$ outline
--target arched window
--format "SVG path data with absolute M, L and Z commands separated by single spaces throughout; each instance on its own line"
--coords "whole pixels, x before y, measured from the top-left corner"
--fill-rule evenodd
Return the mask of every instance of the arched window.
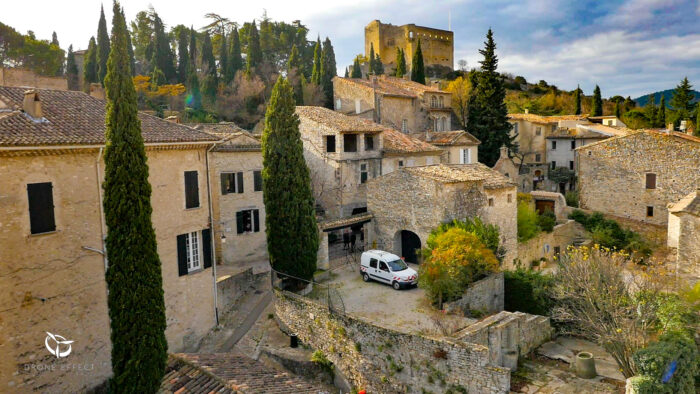
M 438 131 L 438 118 L 433 118 L 433 131 Z
M 437 100 L 436 96 L 431 96 L 431 107 L 437 107 Z
M 442 108 L 444 107 L 444 97 L 440 96 L 442 97 L 439 97 L 439 107 Z
M 441 118 L 440 131 L 446 131 L 446 124 L 447 118 L 443 117 Z

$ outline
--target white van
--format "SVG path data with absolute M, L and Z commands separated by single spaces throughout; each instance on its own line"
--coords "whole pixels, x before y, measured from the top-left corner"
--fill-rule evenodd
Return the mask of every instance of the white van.
M 394 289 L 398 290 L 404 287 L 415 285 L 417 282 L 417 272 L 406 264 L 403 260 L 394 254 L 378 250 L 370 250 L 362 253 L 360 272 L 365 283 L 372 280 L 392 285 Z

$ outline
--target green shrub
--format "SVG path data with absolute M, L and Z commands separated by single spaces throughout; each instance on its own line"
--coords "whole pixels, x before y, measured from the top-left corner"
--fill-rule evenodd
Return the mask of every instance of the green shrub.
M 545 274 L 529 269 L 525 269 L 520 267 L 513 271 L 504 271 L 504 310 L 514 312 L 518 311 L 532 314 L 543 315 L 548 315 L 553 305 L 553 301 L 549 294 L 551 288 L 553 284 L 553 278 L 550 274 Z
M 695 386 L 696 375 L 700 374 L 698 348 L 694 341 L 681 333 L 668 333 L 661 336 L 659 341 L 651 343 L 647 348 L 637 351 L 633 357 L 639 375 L 645 376 L 653 380 L 654 386 L 644 381 L 645 385 L 656 389 L 655 393 L 668 393 L 689 394 L 696 393 Z
M 656 382 L 650 377 L 641 375 L 630 378 L 629 383 L 633 389 L 632 392 L 639 394 L 655 394 L 663 392 L 663 388 Z
M 567 206 L 574 207 L 579 207 L 579 193 L 576 191 L 567 191 L 565 194 L 565 198 Z
M 311 361 L 319 366 L 330 374 L 333 374 L 334 367 L 331 361 L 327 359 L 324 353 L 320 350 L 316 350 L 311 357 Z
M 537 223 L 539 228 L 543 231 L 548 232 L 552 232 L 554 227 L 556 224 L 556 217 L 553 211 L 547 208 L 542 214 L 538 215 L 538 219 Z
M 584 212 L 580 210 L 574 210 L 568 217 L 582 224 L 587 231 L 591 232 L 593 242 L 607 248 L 630 251 L 635 253 L 635 257 L 642 259 L 652 254 L 652 249 L 646 241 L 636 232 L 622 228 L 617 221 L 605 218 L 603 214 L 598 212 L 588 215 Z
M 535 237 L 540 231 L 538 224 L 538 214 L 527 202 L 523 201 L 518 203 L 517 212 L 518 240 L 520 242 L 524 242 Z

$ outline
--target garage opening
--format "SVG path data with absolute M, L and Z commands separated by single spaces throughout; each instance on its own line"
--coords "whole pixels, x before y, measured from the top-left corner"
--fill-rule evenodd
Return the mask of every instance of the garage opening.
M 400 244 L 401 256 L 408 262 L 415 263 L 419 263 L 418 256 L 418 251 L 421 247 L 421 243 L 420 239 L 417 234 L 411 231 L 405 230 L 400 231 Z

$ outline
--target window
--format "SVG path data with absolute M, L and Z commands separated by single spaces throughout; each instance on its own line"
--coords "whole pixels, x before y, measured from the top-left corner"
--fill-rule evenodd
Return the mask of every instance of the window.
M 336 99 L 335 105 L 335 109 L 338 110 L 340 110 L 342 106 L 342 100 L 340 99 Z
M 470 149 L 466 148 L 467 149 L 460 149 L 460 164 L 471 164 L 471 154 Z
M 388 266 L 387 266 L 385 262 L 381 261 L 379 263 L 379 269 L 383 271 L 389 272 Z
M 258 192 L 262 191 L 263 185 L 262 174 L 260 170 L 255 170 L 257 171 L 253 171 L 254 179 L 254 192 Z
M 370 268 L 375 268 L 376 270 L 377 266 L 378 260 L 374 258 L 371 258 L 369 264 Z
M 551 141 L 551 148 L 552 150 L 556 150 L 557 146 L 557 142 L 558 141 L 555 140 Z
M 365 163 L 364 163 L 360 165 L 360 183 L 362 184 L 366 183 L 366 182 L 368 178 L 367 164 Z
M 556 161 L 552 161 L 551 164 L 551 168 L 553 171 L 556 167 Z
M 326 152 L 327 152 L 331 153 L 336 152 L 336 138 L 334 135 L 330 135 L 325 137 L 326 141 Z
M 555 256 L 560 254 L 561 250 L 561 247 L 559 246 L 554 246 L 553 251 L 553 252 Z
M 178 268 L 179 276 L 183 276 L 203 268 L 205 269 L 211 267 L 212 263 L 211 232 L 210 228 L 205 230 L 191 232 L 183 234 L 177 236 L 177 244 Z
M 355 102 L 355 112 L 359 114 L 361 111 L 361 101 L 358 99 L 356 99 Z
M 646 216 L 649 217 L 653 217 L 654 215 L 654 207 L 652 206 L 647 206 L 646 209 Z
M 221 173 L 221 191 L 222 195 L 230 194 L 235 193 L 243 193 L 244 191 L 243 172 L 227 172 L 225 173 Z
M 437 97 L 432 95 L 430 100 L 431 107 L 437 107 L 438 103 Z
M 353 134 L 345 134 L 343 135 L 344 139 L 344 152 L 357 152 L 357 135 Z
M 535 162 L 540 162 L 541 160 L 541 154 L 536 154 L 535 157 Z
M 569 168 L 570 170 L 574 170 L 574 161 L 569 161 Z
M 402 122 L 402 131 L 403 133 L 407 133 L 409 132 L 407 123 L 407 119 L 403 119 Z
M 259 209 L 247 209 L 236 212 L 237 234 L 240 234 L 260 231 L 259 216 Z
M 398 160 L 398 167 L 400 168 L 404 167 L 404 161 L 402 160 Z
M 37 183 L 27 184 L 27 189 L 30 225 L 30 230 L 31 234 L 37 234 L 55 231 L 55 221 L 52 188 L 52 182 L 47 182 L 43 183 Z
M 365 135 L 365 139 L 364 137 L 365 143 L 365 149 L 366 151 L 370 151 L 374 150 L 374 137 L 371 135 Z
M 646 176 L 646 189 L 655 189 L 656 187 L 656 174 L 652 173 L 647 173 Z
M 491 207 L 495 206 L 494 205 L 494 198 L 489 198 L 488 201 L 488 205 Z
M 440 131 L 447 131 L 447 118 L 443 117 L 442 116 L 440 123 Z
M 551 128 L 552 133 L 556 132 L 557 128 L 557 125 L 552 125 Z
M 542 127 L 536 127 L 536 136 L 540 136 L 542 133 Z
M 509 173 L 505 173 L 504 175 L 509 178 Z
M 198 171 L 187 171 L 184 173 L 185 183 L 185 205 L 186 209 L 195 208 L 200 206 L 199 200 L 198 177 Z
M 507 197 L 507 202 L 510 203 L 512 202 L 512 194 L 508 194 Z
M 444 106 L 444 97 L 440 96 L 442 97 L 439 97 L 439 102 L 438 104 L 440 108 L 443 108 Z
M 571 143 L 571 150 L 575 150 L 576 146 L 576 144 L 575 140 L 572 140 Z
M 518 123 L 513 123 L 513 132 L 517 134 L 518 132 Z

